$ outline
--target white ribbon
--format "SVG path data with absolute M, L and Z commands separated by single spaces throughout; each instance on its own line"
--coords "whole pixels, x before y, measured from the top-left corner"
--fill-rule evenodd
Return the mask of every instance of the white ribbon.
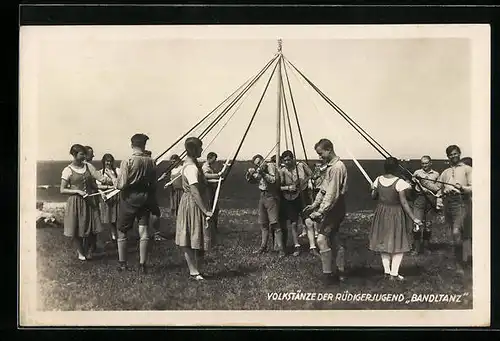
M 120 191 L 118 190 L 113 188 L 104 191 L 100 191 L 100 189 L 98 192 L 91 194 L 90 194 L 84 197 L 91 197 L 104 194 L 108 200 L 111 196 L 105 194 L 110 193 L 112 193 L 114 191 Z
M 221 185 L 223 179 L 224 178 L 220 177 L 217 182 L 218 182 L 216 191 L 215 193 L 213 205 L 211 211 L 212 215 L 214 214 L 217 206 L 217 202 L 219 197 Z M 209 228 L 209 222 L 212 217 L 207 217 L 206 220 L 206 228 Z

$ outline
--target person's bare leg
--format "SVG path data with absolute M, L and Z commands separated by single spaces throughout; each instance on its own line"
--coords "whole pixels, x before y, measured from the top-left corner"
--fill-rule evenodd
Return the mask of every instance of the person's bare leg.
M 320 255 L 318 251 L 316 246 L 315 225 L 313 221 L 308 218 L 304 220 L 304 224 L 306 229 L 306 231 L 310 246 L 310 253 L 314 255 L 319 257 Z
M 396 254 L 392 254 L 391 269 L 391 274 L 392 278 L 399 280 L 403 280 L 404 278 L 399 273 L 399 268 L 403 258 L 404 253 L 394 253 Z
M 258 249 L 253 253 L 264 253 L 266 250 L 268 242 L 270 230 L 269 232 L 269 225 L 267 224 L 261 224 L 261 243 L 259 249 Z
M 73 237 L 73 243 L 78 255 L 78 259 L 83 261 L 87 259 L 86 258 L 84 254 L 83 241 L 83 239 L 79 237 Z
M 292 238 L 294 245 L 294 251 L 293 256 L 299 256 L 300 252 L 300 245 L 298 235 L 297 224 L 296 220 L 295 222 L 291 222 L 291 230 Z
M 197 265 L 195 251 L 188 247 L 183 247 L 184 256 L 186 260 L 191 278 L 195 279 L 196 280 L 203 280 L 203 278 L 200 273 L 196 265 Z

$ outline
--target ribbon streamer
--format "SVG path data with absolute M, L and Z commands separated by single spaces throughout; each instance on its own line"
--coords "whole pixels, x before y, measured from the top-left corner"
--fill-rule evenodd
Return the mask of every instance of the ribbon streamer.
M 220 192 L 220 190 L 223 179 L 221 176 L 218 180 L 218 182 L 216 192 L 214 198 L 213 206 L 211 210 L 212 215 L 213 215 L 216 209 L 219 196 Z M 210 219 L 213 217 L 207 217 L 206 220 L 206 224 L 205 228 L 209 229 L 209 225 Z

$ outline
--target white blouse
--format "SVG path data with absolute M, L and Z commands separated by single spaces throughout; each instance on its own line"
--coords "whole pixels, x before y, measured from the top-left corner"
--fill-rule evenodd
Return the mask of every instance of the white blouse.
M 391 178 L 387 178 L 383 176 L 378 176 L 373 183 L 373 187 L 371 188 L 377 188 L 379 181 L 382 186 L 387 187 L 391 186 L 392 185 L 397 181 L 395 188 L 397 192 L 400 192 L 405 190 L 411 188 L 410 184 L 409 184 L 405 181 L 402 179 L 397 177 Z

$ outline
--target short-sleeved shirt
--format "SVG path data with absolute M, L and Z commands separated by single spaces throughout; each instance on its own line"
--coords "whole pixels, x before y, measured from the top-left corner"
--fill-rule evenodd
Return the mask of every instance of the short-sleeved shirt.
M 68 181 L 69 181 L 70 177 L 73 171 L 74 172 L 80 174 L 84 174 L 87 170 L 87 168 L 84 164 L 84 167 L 80 168 L 75 167 L 71 165 L 67 165 L 63 170 L 61 175 L 61 179 Z
M 84 190 L 90 193 L 97 191 L 96 177 L 103 181 L 108 181 L 103 175 L 98 173 L 93 167 L 93 169 L 88 166 L 90 164 L 84 163 L 82 168 L 76 167 L 71 164 L 64 168 L 61 174 L 61 179 L 67 181 L 70 187 L 74 189 Z
M 193 185 L 198 183 L 198 171 L 199 171 L 196 165 L 190 163 L 186 163 L 183 167 L 183 168 L 182 172 L 185 177 L 186 178 L 189 185 Z
M 414 172 L 413 176 L 417 178 L 424 187 L 434 192 L 438 191 L 439 189 L 439 185 L 435 182 L 439 177 L 439 173 L 436 171 L 431 169 L 428 173 L 422 169 L 419 169 Z M 417 192 L 421 192 L 420 186 L 416 186 L 415 189 Z
M 388 187 L 394 184 L 395 181 L 397 181 L 395 188 L 397 192 L 400 192 L 405 190 L 411 188 L 411 185 L 407 183 L 407 182 L 400 178 L 395 177 L 393 178 L 387 178 L 383 176 L 378 176 L 373 183 L 373 187 L 371 188 L 377 188 L 377 187 L 379 183 L 383 186 Z

